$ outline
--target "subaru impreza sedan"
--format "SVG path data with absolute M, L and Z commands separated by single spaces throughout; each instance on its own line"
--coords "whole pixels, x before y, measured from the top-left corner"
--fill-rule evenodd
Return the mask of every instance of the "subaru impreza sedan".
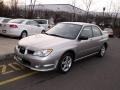
M 107 40 L 108 42 L 108 36 L 104 34 L 100 28 L 96 25 L 87 23 L 77 22 L 63 22 L 58 24 L 44 34 L 40 34 L 27 37 L 19 41 L 15 48 L 15 58 L 17 62 L 33 70 L 40 71 L 45 71 L 56 70 L 61 72 L 64 73 L 68 72 L 71 68 L 73 64 L 73 62 L 80 60 L 89 56 L 96 55 L 100 57 L 102 57 L 104 56 L 108 46 Z

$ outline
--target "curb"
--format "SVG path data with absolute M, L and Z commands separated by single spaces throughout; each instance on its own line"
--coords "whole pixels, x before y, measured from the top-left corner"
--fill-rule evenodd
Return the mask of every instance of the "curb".
M 14 55 L 14 53 L 8 53 L 10 54 L 6 54 L 0 55 L 0 61 L 13 59 Z

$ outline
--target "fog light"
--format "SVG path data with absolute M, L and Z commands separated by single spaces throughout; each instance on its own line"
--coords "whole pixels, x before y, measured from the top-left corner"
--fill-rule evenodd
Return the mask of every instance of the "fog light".
M 35 68 L 39 68 L 40 66 L 41 65 L 36 65 Z
M 46 64 L 48 65 L 44 65 L 44 67 L 50 67 L 55 65 L 53 64 Z

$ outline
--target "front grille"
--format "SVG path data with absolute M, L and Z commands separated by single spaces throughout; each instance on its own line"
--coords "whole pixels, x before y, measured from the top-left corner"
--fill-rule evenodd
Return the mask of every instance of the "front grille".
M 28 54 L 33 55 L 35 51 L 28 49 L 26 49 L 26 48 L 22 46 L 18 46 L 19 52 L 22 54 Z
M 27 50 L 27 53 L 33 55 L 34 53 L 35 52 L 31 50 Z
M 26 65 L 30 65 L 32 64 L 28 61 L 24 59 L 22 59 L 22 63 Z
M 25 49 L 26 51 L 25 47 L 19 46 L 18 49 L 19 47 L 19 52 L 23 54 L 25 54 Z

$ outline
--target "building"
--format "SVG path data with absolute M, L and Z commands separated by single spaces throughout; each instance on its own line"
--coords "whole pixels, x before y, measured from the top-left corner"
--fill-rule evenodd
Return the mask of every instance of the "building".
M 77 7 L 72 6 L 74 5 L 66 4 L 37 4 L 39 5 L 35 5 L 34 10 L 44 10 L 42 11 L 47 10 L 49 11 L 62 12 L 60 11 L 65 12 L 72 13 L 81 14 L 85 14 L 85 11 Z M 25 9 L 25 7 L 27 11 L 28 10 L 32 7 L 34 6 L 32 5 L 27 5 L 26 7 L 22 5 L 21 7 L 20 5 L 20 8 Z

